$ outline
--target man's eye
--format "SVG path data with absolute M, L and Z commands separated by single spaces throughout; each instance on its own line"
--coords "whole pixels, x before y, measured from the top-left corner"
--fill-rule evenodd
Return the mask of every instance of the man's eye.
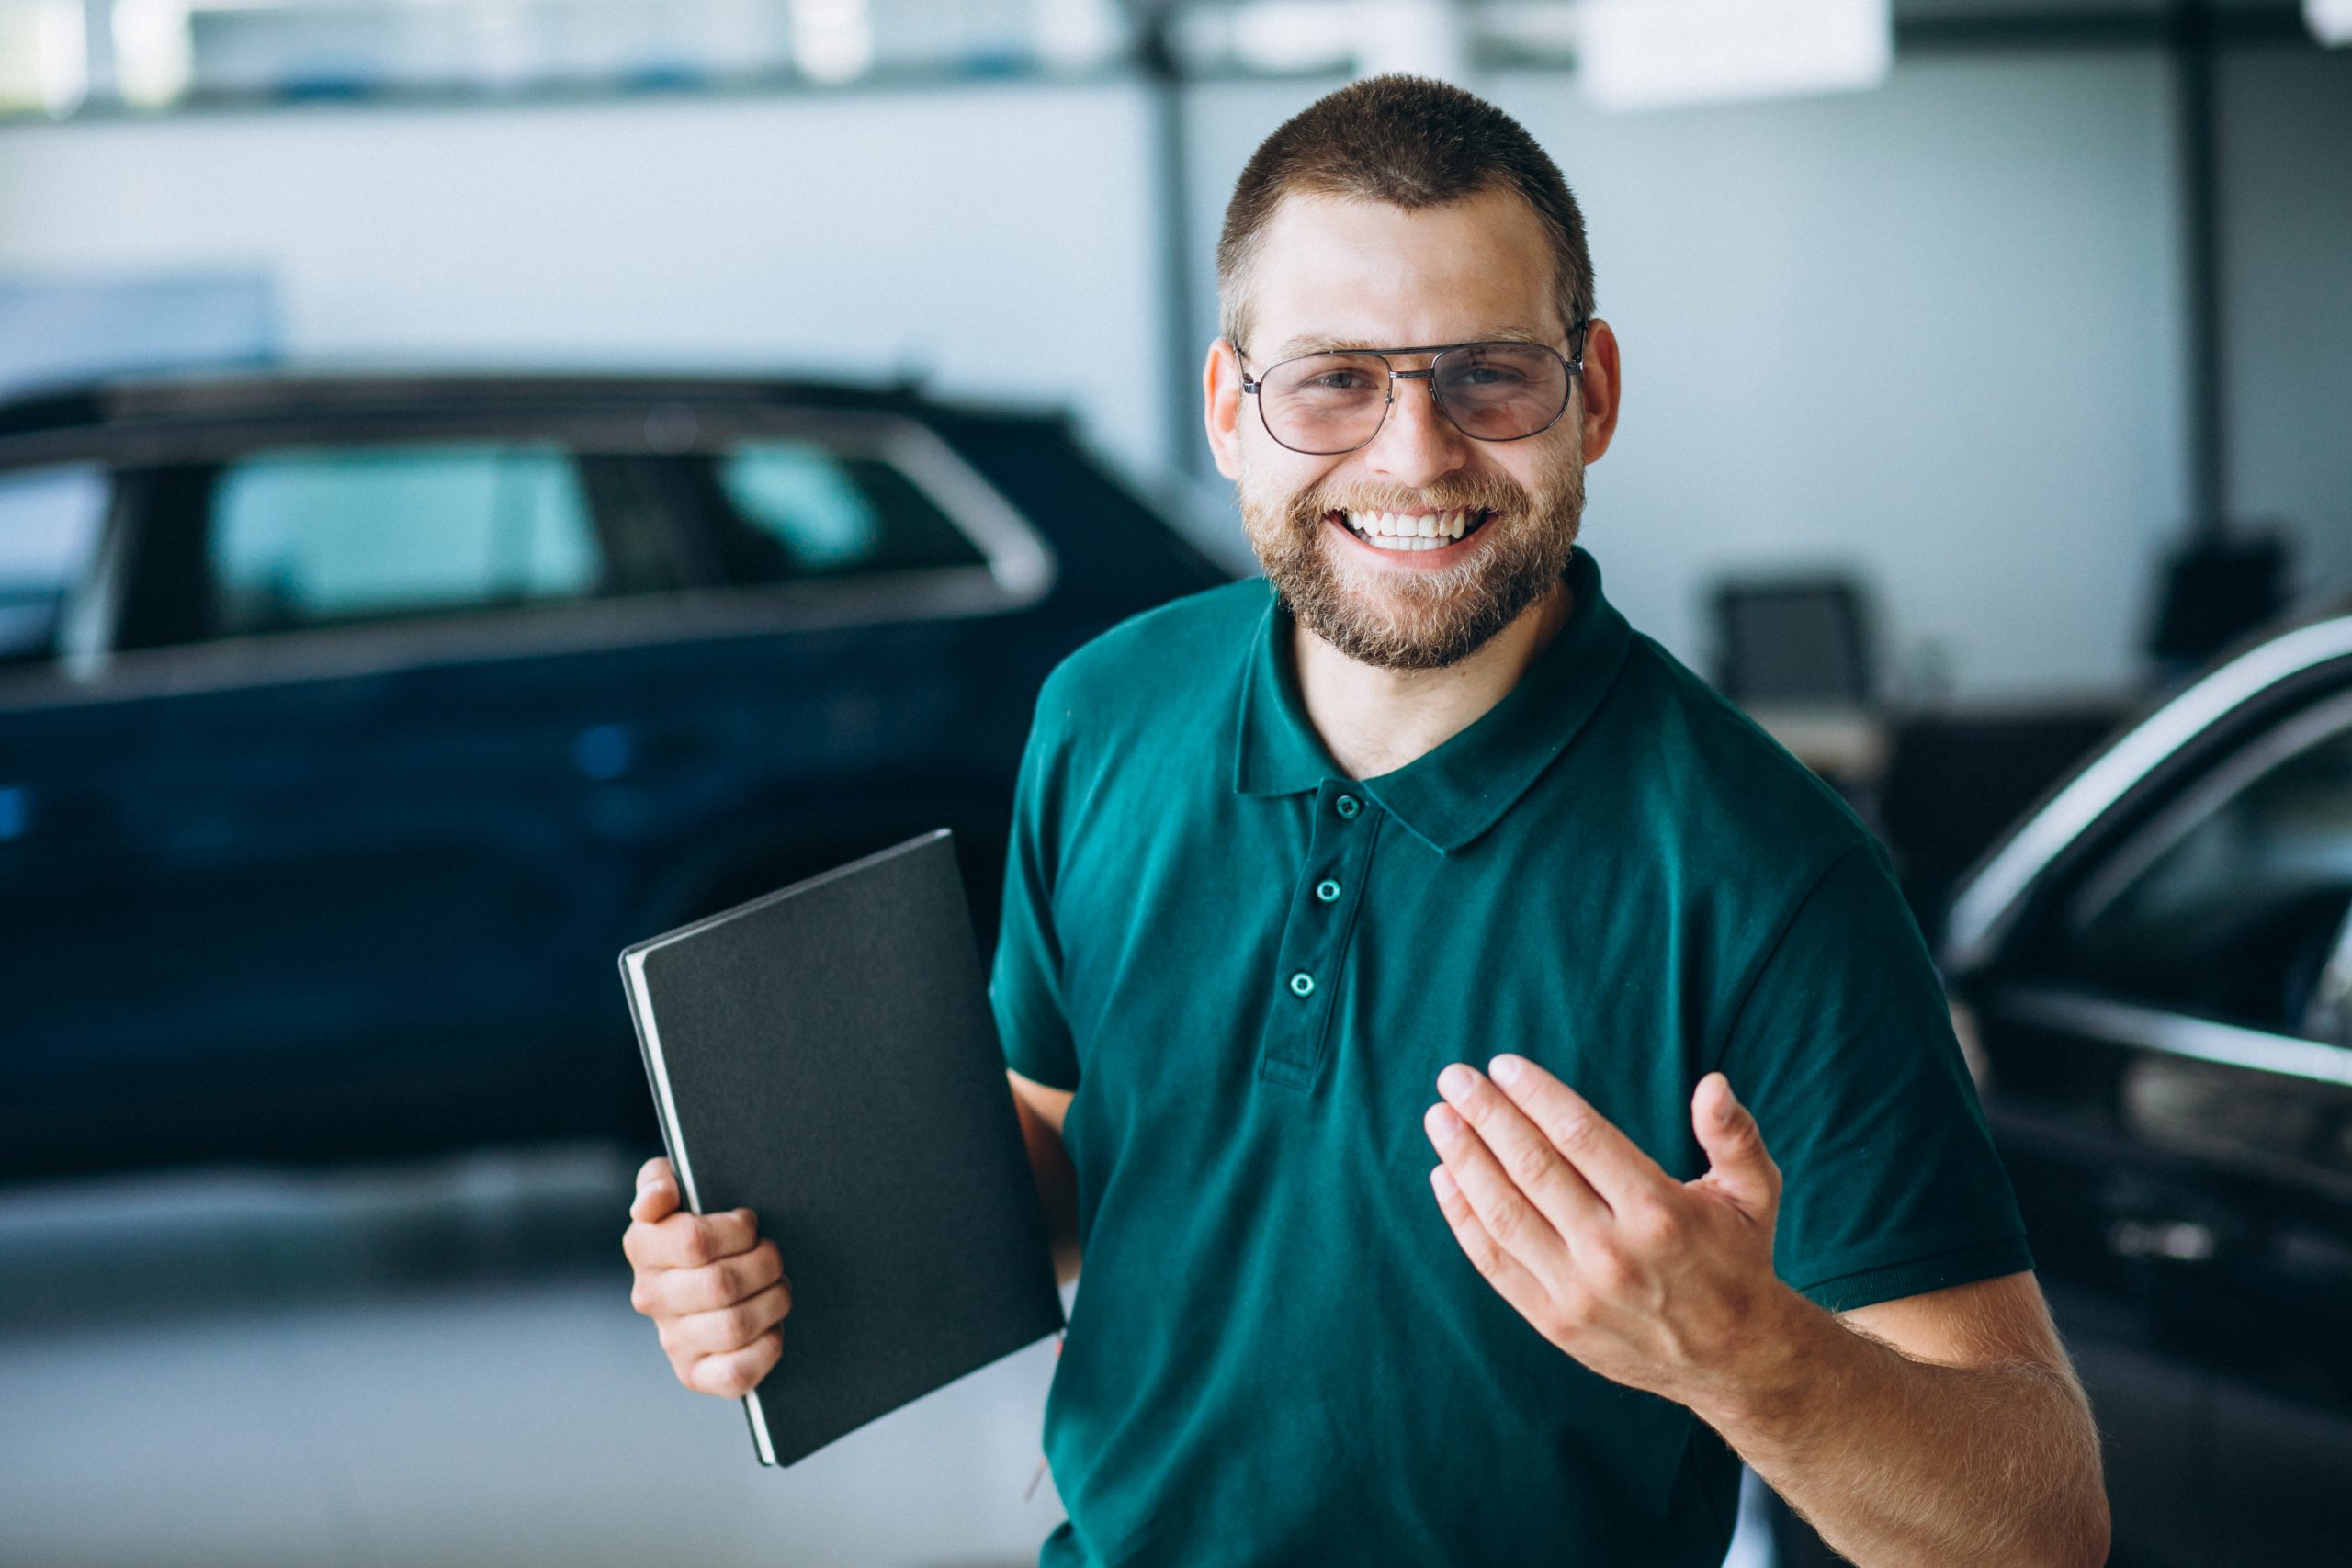
M 1478 366 L 1466 368 L 1452 378 L 1458 385 L 1464 388 L 1486 389 L 1521 386 L 1525 383 L 1526 378 L 1516 370 L 1505 367 Z
M 1323 391 L 1348 391 L 1371 389 L 1371 379 L 1362 372 L 1351 370 L 1335 370 L 1311 378 L 1305 385 L 1308 389 Z

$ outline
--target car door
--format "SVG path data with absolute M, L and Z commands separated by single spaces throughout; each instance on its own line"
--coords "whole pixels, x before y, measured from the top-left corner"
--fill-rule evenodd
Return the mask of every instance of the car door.
M 144 766 L 152 739 L 145 714 L 92 701 L 74 671 L 74 635 L 98 567 L 100 534 L 112 499 L 112 479 L 99 464 L 43 465 L 0 474 L 0 985 L 7 1022 L 0 1028 L 0 1105 L 47 1119 L 91 1046 L 90 1035 L 124 1021 L 111 1005 L 119 984 L 110 964 L 135 885 L 123 784 Z
M 2352 671 L 2308 670 L 2217 715 L 2053 861 L 1996 957 L 1964 980 L 1991 1069 L 1987 1108 L 2025 1205 L 2038 1257 L 2109 1432 L 2120 1562 L 2203 1564 L 2325 1562 L 2352 1533 Z
M 139 862 L 138 917 L 117 942 L 129 1022 L 103 1066 L 124 1125 L 146 1126 L 164 1151 L 338 1154 L 579 1121 L 561 1101 L 585 1086 L 556 1026 L 581 980 L 577 953 L 618 869 L 580 817 L 582 774 L 601 765 L 581 736 L 601 710 L 578 665 L 605 640 L 601 616 L 621 592 L 573 458 L 558 442 L 483 437 L 406 441 L 285 441 L 134 476 L 107 683 L 123 705 L 143 711 L 152 744 L 128 799 Z
M 730 903 L 938 826 L 953 828 L 984 945 L 991 941 L 1011 785 L 1037 685 L 1053 662 L 1083 637 L 1068 609 L 1041 616 L 1056 567 L 1037 531 L 925 427 L 907 417 L 705 408 L 695 412 L 695 440 L 622 460 L 605 476 L 614 506 L 669 519 L 697 579 L 707 636 L 616 675 L 631 687 L 692 691 L 699 723 L 724 739 L 733 793 L 725 801 L 688 800 L 661 777 L 616 780 L 612 803 L 678 824 L 676 852 L 643 912 L 656 926 Z

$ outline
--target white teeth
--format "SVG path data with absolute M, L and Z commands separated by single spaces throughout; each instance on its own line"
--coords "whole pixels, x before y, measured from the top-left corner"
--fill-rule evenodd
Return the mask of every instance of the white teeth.
M 1409 514 L 1374 511 L 1347 512 L 1341 515 L 1361 537 L 1381 547 L 1400 550 L 1437 548 L 1465 536 L 1474 515 L 1468 510 L 1455 509 L 1435 513 Z

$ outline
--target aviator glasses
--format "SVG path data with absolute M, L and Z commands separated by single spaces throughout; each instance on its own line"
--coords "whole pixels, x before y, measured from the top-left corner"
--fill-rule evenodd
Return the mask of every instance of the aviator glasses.
M 1556 423 L 1567 407 L 1574 377 L 1581 371 L 1584 320 L 1570 328 L 1573 359 L 1542 344 L 1512 341 L 1317 352 L 1278 362 L 1255 379 L 1243 371 L 1242 391 L 1255 395 L 1268 435 L 1286 448 L 1306 455 L 1340 455 L 1363 447 L 1377 436 L 1395 400 L 1396 380 L 1428 380 L 1438 410 L 1464 434 L 1486 442 L 1515 441 L 1538 434 Z M 1426 369 L 1398 370 L 1389 356 L 1432 355 Z

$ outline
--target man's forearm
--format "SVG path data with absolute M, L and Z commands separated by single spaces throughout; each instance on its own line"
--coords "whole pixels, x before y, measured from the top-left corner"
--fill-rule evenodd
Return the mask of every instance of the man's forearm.
M 2091 1568 L 2106 1560 L 2108 1525 L 2096 1431 L 2079 1386 L 2063 1371 L 2034 1364 L 1958 1367 L 1915 1360 L 1790 1292 L 1779 1306 L 1786 1323 L 1760 1340 L 1770 1359 L 1716 1408 L 1698 1408 L 1750 1465 L 1837 1550 L 1861 1568 L 1999 1564 L 2006 1568 Z
M 1046 1222 L 1058 1279 L 1066 1283 L 1079 1276 L 1080 1265 L 1075 1175 L 1057 1127 L 1015 1093 L 1014 1100 L 1023 1137 Z

